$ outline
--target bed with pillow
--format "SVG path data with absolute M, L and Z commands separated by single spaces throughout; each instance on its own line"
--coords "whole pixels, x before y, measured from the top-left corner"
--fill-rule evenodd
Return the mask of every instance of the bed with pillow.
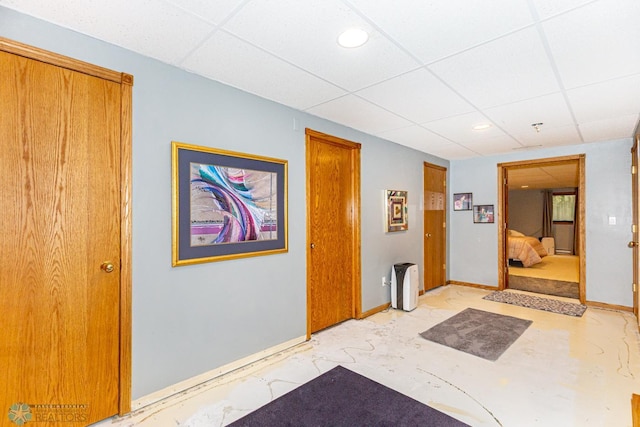
M 514 230 L 508 230 L 507 243 L 507 255 L 509 259 L 519 260 L 526 268 L 541 262 L 543 257 L 547 256 L 547 252 L 538 239 L 538 238 L 524 235 L 524 234 Z

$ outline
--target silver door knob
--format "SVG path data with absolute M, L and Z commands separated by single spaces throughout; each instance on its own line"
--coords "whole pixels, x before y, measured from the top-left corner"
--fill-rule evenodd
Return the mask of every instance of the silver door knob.
M 428 233 L 424 235 L 429 238 L 430 237 L 432 236 L 431 233 Z
M 313 243 L 311 243 L 310 246 L 311 249 L 314 249 L 315 248 L 315 244 Z
M 638 246 L 638 242 L 632 241 L 631 240 L 628 244 L 628 247 L 631 248 L 636 247 Z

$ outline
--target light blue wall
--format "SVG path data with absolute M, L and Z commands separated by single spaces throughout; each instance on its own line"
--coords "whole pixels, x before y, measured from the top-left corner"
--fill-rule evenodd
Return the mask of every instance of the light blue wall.
M 450 198 L 453 193 L 473 192 L 473 204 L 493 204 L 497 206 L 498 201 L 497 164 L 507 162 L 579 154 L 586 154 L 586 255 L 587 269 L 586 300 L 630 307 L 633 306 L 631 286 L 632 282 L 631 252 L 626 246 L 631 237 L 632 214 L 630 169 L 631 165 L 630 149 L 633 141 L 629 138 L 615 141 L 569 146 L 475 159 L 452 161 L 450 165 Z M 498 257 L 497 224 L 474 224 L 470 211 L 451 211 L 449 227 L 450 280 L 498 286 Z M 608 225 L 609 216 L 616 216 L 616 225 Z
M 423 160 L 448 167 L 448 162 L 303 113 L 186 72 L 128 51 L 0 7 L 0 36 L 5 37 L 112 69 L 134 74 L 133 106 L 133 399 L 138 398 L 178 382 L 306 334 L 305 127 L 362 143 L 362 304 L 364 312 L 390 301 L 389 288 L 381 286 L 381 276 L 388 276 L 392 263 L 409 261 L 417 263 L 422 272 L 422 213 L 420 209 Z M 172 140 L 285 159 L 289 161 L 289 253 L 173 268 L 171 264 L 171 155 L 170 144 Z M 383 232 L 383 189 L 409 191 L 410 231 L 387 234 Z M 294 131 L 294 118 L 299 125 Z

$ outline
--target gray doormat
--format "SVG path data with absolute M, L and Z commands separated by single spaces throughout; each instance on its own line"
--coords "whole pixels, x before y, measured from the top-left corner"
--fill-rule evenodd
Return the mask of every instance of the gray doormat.
M 425 331 L 419 334 L 425 339 L 492 361 L 497 360 L 517 339 L 529 326 L 533 321 L 469 308 L 461 312 Z
M 514 292 L 502 291 L 496 291 L 482 298 L 487 300 L 515 305 L 530 308 L 566 315 L 577 317 L 581 317 L 587 308 L 585 305 L 560 301 L 555 299 L 538 297 Z

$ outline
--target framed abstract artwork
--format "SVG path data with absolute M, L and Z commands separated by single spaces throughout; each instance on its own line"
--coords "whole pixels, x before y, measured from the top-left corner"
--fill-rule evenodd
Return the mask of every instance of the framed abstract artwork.
M 386 224 L 385 231 L 392 232 L 408 230 L 407 198 L 407 191 L 390 190 L 386 190 Z
M 287 221 L 287 161 L 283 160 L 192 145 L 172 141 L 172 207 L 173 219 L 172 266 L 177 266 L 286 252 L 288 248 Z

